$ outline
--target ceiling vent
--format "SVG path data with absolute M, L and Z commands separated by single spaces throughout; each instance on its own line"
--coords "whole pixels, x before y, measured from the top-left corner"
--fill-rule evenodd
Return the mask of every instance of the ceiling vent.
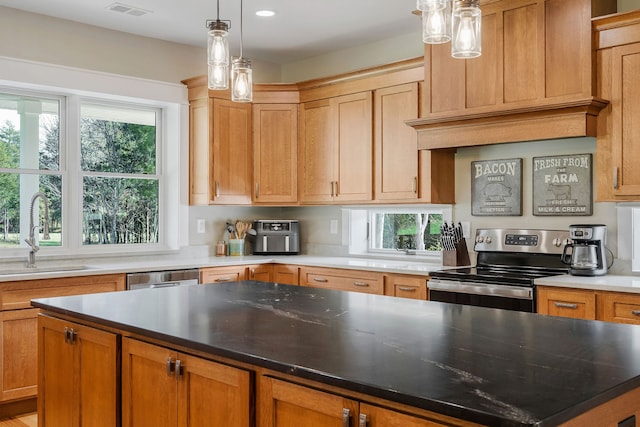
M 131 6 L 120 3 L 114 3 L 106 7 L 109 10 L 134 16 L 141 16 L 151 12 L 149 11 Z

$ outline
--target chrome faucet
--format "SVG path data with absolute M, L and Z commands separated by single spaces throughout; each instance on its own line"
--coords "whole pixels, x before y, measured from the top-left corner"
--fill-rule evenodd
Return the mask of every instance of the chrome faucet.
M 35 254 L 39 251 L 40 247 L 37 245 L 35 235 L 35 229 L 41 226 L 38 224 L 34 224 L 33 217 L 37 198 L 40 197 L 44 203 L 45 207 L 44 214 L 43 240 L 50 240 L 49 229 L 49 201 L 43 192 L 38 192 L 33 195 L 30 203 L 29 216 L 30 220 L 29 231 L 29 237 L 23 241 L 30 247 L 30 249 L 26 265 L 27 268 L 36 268 Z

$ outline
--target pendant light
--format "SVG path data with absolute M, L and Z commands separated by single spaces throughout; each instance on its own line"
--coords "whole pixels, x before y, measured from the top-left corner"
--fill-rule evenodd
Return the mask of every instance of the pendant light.
M 481 55 L 481 11 L 479 5 L 479 0 L 417 0 L 416 5 L 422 16 L 422 26 L 423 42 L 429 44 L 440 44 L 452 41 L 451 52 L 453 58 L 474 58 Z
M 231 99 L 235 102 L 251 102 L 253 93 L 252 88 L 252 76 L 251 61 L 243 57 L 243 0 L 240 0 L 240 56 L 232 59 L 231 82 Z
M 207 20 L 208 34 L 208 48 L 207 52 L 208 60 L 208 88 L 214 90 L 226 90 L 229 86 L 229 52 L 228 31 L 231 25 L 226 22 L 219 19 L 219 0 L 217 0 L 217 17 L 215 21 L 211 20 Z
M 479 0 L 456 0 L 452 14 L 452 22 L 453 38 L 451 48 L 451 53 L 454 58 L 474 58 L 481 55 L 481 13 L 479 5 Z
M 423 42 L 429 44 L 439 44 L 451 41 L 451 0 L 417 0 L 417 6 L 422 15 Z

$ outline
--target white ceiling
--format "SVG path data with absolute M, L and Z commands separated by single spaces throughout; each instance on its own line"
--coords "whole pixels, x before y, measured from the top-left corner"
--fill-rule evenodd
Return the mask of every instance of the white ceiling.
M 244 0 L 243 9 L 244 57 L 282 64 L 345 48 L 352 47 L 396 36 L 420 31 L 420 19 L 411 13 L 415 8 L 415 0 Z M 22 10 L 144 36 L 206 48 L 206 19 L 216 19 L 216 0 L 0 0 L 0 5 Z M 220 0 L 220 20 L 231 20 L 230 38 L 232 54 L 237 55 L 239 47 L 240 15 L 240 0 Z M 115 12 L 109 9 L 115 2 L 149 12 L 141 16 L 135 16 L 125 13 Z M 262 18 L 255 16 L 255 10 L 270 9 L 277 13 L 273 18 Z

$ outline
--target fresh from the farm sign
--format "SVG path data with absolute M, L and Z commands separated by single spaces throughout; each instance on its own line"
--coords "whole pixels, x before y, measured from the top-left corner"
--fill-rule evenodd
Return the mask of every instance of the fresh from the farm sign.
M 472 216 L 517 216 L 522 215 L 522 159 L 506 159 L 499 160 L 475 161 L 471 163 Z
M 585 216 L 592 215 L 593 208 L 592 187 L 592 154 L 587 154 L 538 157 L 533 157 L 533 214 L 540 216 Z

